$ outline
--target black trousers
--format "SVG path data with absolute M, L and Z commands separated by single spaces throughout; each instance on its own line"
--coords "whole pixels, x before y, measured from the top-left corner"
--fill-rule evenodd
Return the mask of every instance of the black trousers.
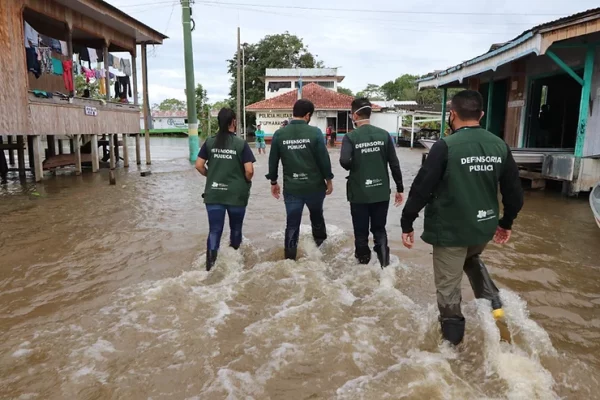
M 350 203 L 355 239 L 355 254 L 357 258 L 364 256 L 369 255 L 371 251 L 369 247 L 369 229 L 373 236 L 376 249 L 382 246 L 387 246 L 387 236 L 386 227 L 389 204 L 389 200 L 384 202 L 372 203 L 368 204 Z

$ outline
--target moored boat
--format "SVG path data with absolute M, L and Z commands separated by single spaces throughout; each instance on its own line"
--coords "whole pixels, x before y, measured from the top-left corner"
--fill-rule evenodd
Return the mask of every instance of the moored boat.
M 596 222 L 599 228 L 600 228 L 600 183 L 598 183 L 594 188 L 590 194 L 590 205 Z

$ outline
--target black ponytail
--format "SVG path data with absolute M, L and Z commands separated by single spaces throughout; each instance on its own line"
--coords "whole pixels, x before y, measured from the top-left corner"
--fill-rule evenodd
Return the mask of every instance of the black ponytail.
M 232 123 L 236 120 L 236 114 L 232 109 L 228 108 L 222 108 L 219 112 L 217 117 L 219 126 L 219 130 L 216 136 L 214 147 L 217 148 L 226 148 L 229 136 L 232 132 L 230 132 L 230 127 Z

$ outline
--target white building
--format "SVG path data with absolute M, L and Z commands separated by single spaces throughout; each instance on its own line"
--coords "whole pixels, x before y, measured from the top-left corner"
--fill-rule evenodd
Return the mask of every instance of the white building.
M 155 132 L 172 133 L 183 132 L 187 132 L 188 126 L 187 111 L 152 111 L 152 122 L 151 130 Z M 143 114 L 140 115 L 140 125 L 141 131 L 145 129 Z
M 332 90 L 337 91 L 339 83 L 344 80 L 344 76 L 339 76 L 336 68 L 296 68 L 294 69 L 266 69 L 264 80 L 265 82 L 265 98 L 269 99 L 285 93 L 297 90 L 300 86 L 300 80 L 302 80 L 302 85 L 305 86 L 311 83 L 315 83 L 322 87 Z

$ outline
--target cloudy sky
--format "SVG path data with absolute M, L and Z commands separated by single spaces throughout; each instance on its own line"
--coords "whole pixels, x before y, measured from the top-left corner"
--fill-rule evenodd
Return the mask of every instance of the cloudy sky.
M 534 25 L 598 6 L 597 0 L 544 1 L 538 0 L 455 0 L 447 2 L 428 0 L 381 0 L 373 2 L 361 0 L 196 0 L 192 12 L 197 26 L 193 34 L 195 81 L 203 84 L 212 102 L 228 97 L 230 81 L 226 62 L 236 51 L 236 30 L 239 23 L 242 33 L 242 42 L 255 43 L 266 35 L 288 31 L 301 37 L 310 50 L 329 67 L 338 67 L 346 78 L 342 85 L 357 92 L 370 83 L 382 84 L 405 73 L 421 74 L 451 66 L 486 52 L 492 43 L 507 41 Z M 150 103 L 156 103 L 166 98 L 185 99 L 185 88 L 181 8 L 179 0 L 106 0 L 110 3 L 169 37 L 162 46 L 157 46 L 149 51 L 149 77 Z

